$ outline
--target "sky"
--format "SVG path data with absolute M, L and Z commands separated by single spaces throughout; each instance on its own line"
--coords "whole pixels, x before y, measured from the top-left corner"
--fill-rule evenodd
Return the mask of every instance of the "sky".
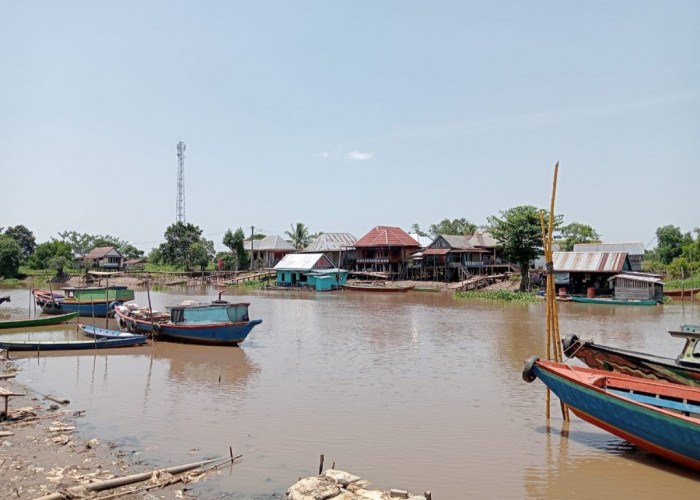
M 178 141 L 185 142 L 185 221 L 197 225 L 220 251 L 227 229 L 284 236 L 294 223 L 303 222 L 311 232 L 349 232 L 359 238 L 378 225 L 426 229 L 442 220 L 464 218 L 478 225 L 521 204 L 549 209 L 555 164 L 559 162 L 555 209 L 568 222 L 593 226 L 605 242 L 640 242 L 653 249 L 656 229 L 671 224 L 688 233 L 700 225 L 700 2 L 667 0 L 515 1 L 175 1 L 41 1 L 1 0 L 0 11 L 0 227 L 26 225 L 40 244 L 64 231 L 115 236 L 147 252 L 162 242 L 165 229 L 176 221 Z

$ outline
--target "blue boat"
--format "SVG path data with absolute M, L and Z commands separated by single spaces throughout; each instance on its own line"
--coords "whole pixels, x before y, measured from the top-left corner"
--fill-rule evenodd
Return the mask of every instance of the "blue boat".
M 115 330 L 111 330 L 89 325 L 78 323 L 79 329 L 87 336 L 98 339 L 121 338 L 129 338 L 138 340 L 142 343 L 145 343 L 147 339 L 147 335 L 141 335 L 128 332 L 123 332 Z
M 122 286 L 113 286 L 109 287 L 69 287 L 63 288 L 64 293 L 60 293 L 37 289 L 32 291 L 36 301 L 37 305 L 41 307 L 43 312 L 47 314 L 62 314 L 72 312 L 77 312 L 79 316 L 96 317 L 112 316 L 116 306 L 122 304 L 126 301 L 134 299 L 134 291 Z
M 249 303 L 230 303 L 219 299 L 211 303 L 203 304 L 196 302 L 189 302 L 176 306 L 169 307 L 169 315 L 165 316 L 157 313 L 151 314 L 145 310 L 135 308 L 131 311 L 126 307 L 119 307 L 114 311 L 120 325 L 124 325 L 130 332 L 150 334 L 159 340 L 167 340 L 188 343 L 229 346 L 236 345 L 243 341 L 255 326 L 262 323 L 261 319 L 249 319 Z
M 564 403 L 569 406 L 578 417 L 644 449 L 700 472 L 700 389 L 667 382 L 644 379 L 622 374 L 542 360 L 534 356 L 526 361 L 522 376 L 525 381 L 531 382 L 538 377 Z
M 82 340 L 39 340 L 35 341 L 29 340 L 16 340 L 0 341 L 0 349 L 4 349 L 8 351 L 48 351 L 71 350 L 99 349 L 132 346 L 143 344 L 146 339 L 145 335 L 136 337 L 122 338 L 88 339 Z

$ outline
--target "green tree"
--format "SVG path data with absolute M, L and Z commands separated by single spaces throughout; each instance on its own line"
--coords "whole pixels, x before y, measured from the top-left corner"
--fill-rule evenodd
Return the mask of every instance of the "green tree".
M 16 226 L 7 228 L 4 234 L 14 239 L 19 244 L 21 249 L 23 262 L 25 262 L 33 252 L 36 245 L 35 238 L 32 232 L 23 225 L 18 225 Z
M 223 244 L 230 249 L 231 258 L 225 260 L 226 266 L 230 268 L 241 269 L 247 268 L 250 262 L 250 256 L 245 247 L 245 238 L 243 229 L 239 228 L 233 233 L 230 229 L 224 234 Z
M 189 271 L 194 266 L 201 267 L 206 265 L 205 260 L 211 260 L 215 254 L 214 243 L 201 237 L 202 230 L 197 226 L 190 223 L 186 223 L 179 221 L 166 228 L 164 235 L 166 241 L 159 246 L 162 263 L 182 267 Z
M 96 245 L 94 245 L 95 237 L 88 234 L 81 234 L 74 231 L 65 231 L 57 233 L 61 239 L 61 240 L 67 243 L 71 246 L 72 252 L 77 256 L 83 256 L 90 252 Z
M 309 231 L 307 227 L 302 223 L 295 223 L 297 225 L 291 224 L 291 231 L 286 231 L 285 233 L 290 239 L 293 246 L 297 249 L 302 249 L 306 247 L 309 243 L 310 239 Z
M 67 263 L 72 262 L 73 256 L 71 245 L 65 241 L 53 240 L 52 241 L 41 243 L 36 246 L 34 252 L 30 257 L 28 261 L 28 266 L 33 269 L 55 269 L 61 273 L 64 267 Z M 53 258 L 60 258 L 64 258 L 56 260 Z
M 13 238 L 7 235 L 0 234 L 0 276 L 8 278 L 13 278 L 17 276 L 20 264 L 21 264 L 23 256 L 21 245 Z
M 200 240 L 189 246 L 188 253 L 188 261 L 191 267 L 199 267 L 201 271 L 204 271 L 207 266 L 212 260 L 215 254 L 213 241 L 207 240 L 201 237 Z
M 683 250 L 683 244 L 693 242 L 689 232 L 684 236 L 679 227 L 670 225 L 657 228 L 656 232 L 657 246 L 657 254 L 660 261 L 667 265 L 671 263 L 673 259 L 681 255 Z
M 434 238 L 440 234 L 453 235 L 467 235 L 474 234 L 477 228 L 476 225 L 464 218 L 451 220 L 445 219 L 436 224 L 431 224 L 429 228 L 430 235 Z
M 574 245 L 578 243 L 593 243 L 598 242 L 602 239 L 600 236 L 591 226 L 574 222 L 561 228 L 559 244 L 561 251 L 573 251 Z
M 424 231 L 421 230 L 419 224 L 417 223 L 413 223 L 411 227 L 411 231 L 410 232 L 414 233 L 421 237 L 428 237 L 428 234 Z
M 118 248 L 119 251 L 125 259 L 141 259 L 144 255 L 144 251 L 141 250 L 128 243 L 124 243 L 121 247 Z
M 521 275 L 520 291 L 526 291 L 529 287 L 529 262 L 542 254 L 543 243 L 539 211 L 535 206 L 519 206 L 500 212 L 500 217 L 488 216 L 489 230 L 494 238 L 503 244 L 504 256 L 508 261 L 519 264 Z M 553 223 L 553 230 L 557 230 L 561 224 L 562 216 L 555 216 Z M 549 215 L 545 212 L 544 217 L 547 224 Z

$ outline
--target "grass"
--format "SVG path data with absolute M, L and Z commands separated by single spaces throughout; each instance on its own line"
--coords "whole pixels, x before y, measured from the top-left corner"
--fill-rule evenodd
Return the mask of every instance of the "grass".
M 677 290 L 695 288 L 700 288 L 700 275 L 695 277 L 682 280 L 670 280 L 668 281 L 664 280 L 664 290 Z
M 248 280 L 246 281 L 242 281 L 236 284 L 226 285 L 229 287 L 236 288 L 240 288 L 261 289 L 263 286 L 263 281 L 259 280 Z
M 496 291 L 477 291 L 455 292 L 455 296 L 459 298 L 470 299 L 476 299 L 500 301 L 531 302 L 542 301 L 535 293 L 529 292 L 513 292 L 505 290 L 498 290 Z

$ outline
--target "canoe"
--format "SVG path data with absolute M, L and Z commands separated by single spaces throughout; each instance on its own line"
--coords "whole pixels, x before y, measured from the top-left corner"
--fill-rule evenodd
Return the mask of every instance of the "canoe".
M 625 300 L 619 299 L 597 298 L 592 298 L 576 296 L 571 296 L 572 300 L 575 302 L 597 304 L 620 305 L 635 305 L 639 306 L 641 305 L 648 306 L 657 305 L 657 301 L 652 299 L 653 300 Z
M 527 383 L 538 378 L 564 403 L 580 418 L 631 443 L 696 471 L 700 471 L 700 388 L 691 387 L 665 382 L 649 380 L 622 374 L 542 360 L 532 355 L 525 363 L 522 376 Z
M 664 290 L 663 295 L 671 297 L 674 299 L 678 299 L 682 300 L 684 298 L 689 298 L 694 295 L 700 293 L 700 288 L 693 288 L 695 289 L 678 290 L 674 290 L 670 291 Z
M 183 304 L 169 307 L 169 315 L 156 314 L 152 320 L 146 311 L 139 309 L 131 311 L 126 307 L 118 307 L 115 312 L 118 322 L 126 327 L 130 332 L 150 334 L 159 340 L 223 346 L 235 346 L 244 340 L 255 326 L 262 323 L 261 319 L 249 319 L 249 303 L 230 303 L 219 299 L 210 303 L 200 304 L 187 301 Z
M 93 339 L 77 340 L 55 340 L 57 341 L 45 340 L 34 341 L 28 340 L 18 340 L 0 341 L 0 349 L 4 349 L 8 351 L 47 351 L 70 350 L 100 349 L 132 346 L 141 344 L 146 340 L 145 336 L 137 336 L 139 337 L 127 338 Z
M 692 386 L 700 388 L 700 352 L 695 352 L 700 346 L 700 326 L 688 325 L 683 325 L 680 330 L 667 332 L 673 337 L 684 339 L 685 344 L 677 358 L 671 358 L 598 344 L 592 341 L 583 341 L 575 334 L 568 334 L 562 342 L 564 353 L 569 358 L 575 357 L 591 368 L 608 371 L 612 371 L 653 380 L 659 380 Z
M 341 286 L 344 289 L 353 291 L 374 292 L 406 292 L 414 289 L 416 285 L 386 285 L 364 284 L 345 284 Z
M 123 332 L 115 330 L 111 330 L 89 325 L 78 323 L 78 326 L 83 333 L 89 337 L 101 339 L 104 338 L 142 338 L 142 343 L 147 340 L 147 335 L 141 335 L 128 332 Z
M 50 325 L 64 323 L 78 316 L 78 312 L 72 312 L 70 313 L 56 315 L 40 316 L 32 318 L 26 318 L 0 321 L 0 329 L 13 328 L 32 327 Z

